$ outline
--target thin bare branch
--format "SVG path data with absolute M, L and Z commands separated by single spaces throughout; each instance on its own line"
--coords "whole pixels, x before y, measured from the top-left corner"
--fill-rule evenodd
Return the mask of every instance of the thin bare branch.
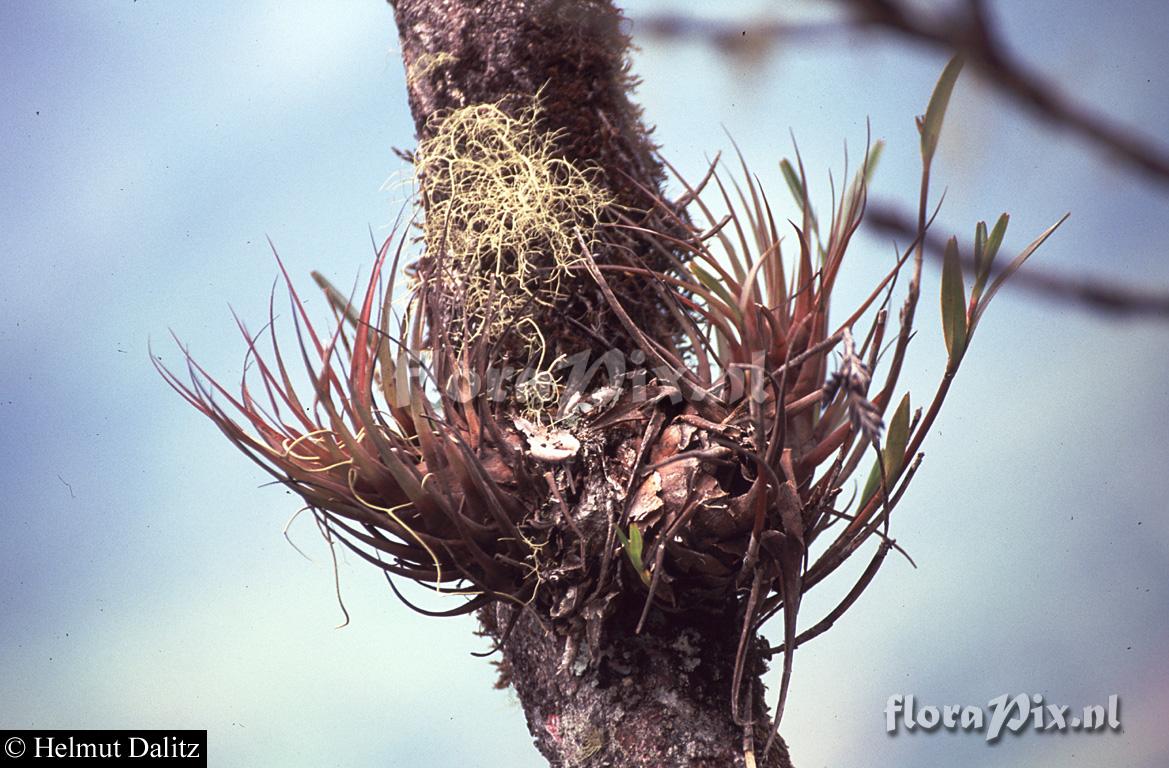
M 1027 268 L 1019 271 L 1013 278 L 1012 284 L 1049 298 L 1072 303 L 1094 310 L 1121 316 L 1147 316 L 1169 320 L 1169 289 L 1158 290 L 1119 283 L 1100 276 L 1059 274 L 1030 263 Z M 864 222 L 875 231 L 907 238 L 916 237 L 916 227 L 909 214 L 889 203 L 870 201 Z M 925 237 L 926 250 L 932 259 L 940 263 L 948 237 L 931 231 Z M 962 244 L 961 239 L 959 251 L 962 256 L 964 270 L 969 274 L 974 271 L 973 248 L 969 242 Z
M 737 20 L 705 19 L 672 12 L 636 17 L 635 30 L 639 35 L 674 40 L 697 40 L 733 55 L 754 58 L 766 57 L 783 44 L 817 42 L 862 30 L 881 29 L 920 44 L 964 55 L 970 65 L 997 91 L 1052 125 L 1075 134 L 1158 184 L 1169 186 L 1169 148 L 1127 126 L 1122 125 L 1074 99 L 1022 61 L 1002 42 L 981 0 L 969 0 L 963 9 L 940 15 L 925 13 L 900 0 L 837 0 L 849 13 L 839 20 L 811 23 L 790 22 L 770 17 Z

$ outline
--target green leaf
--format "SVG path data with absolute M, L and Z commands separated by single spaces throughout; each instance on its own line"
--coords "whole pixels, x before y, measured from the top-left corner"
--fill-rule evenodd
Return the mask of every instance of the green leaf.
M 635 523 L 631 523 L 629 529 L 630 555 L 634 560 L 635 564 L 641 570 L 643 547 L 643 539 L 639 528 Z
M 864 510 L 872 496 L 879 487 L 880 481 L 880 461 L 874 461 L 863 491 L 861 495 L 861 501 L 858 510 Z
M 983 273 L 983 261 L 986 248 L 987 234 L 987 227 L 985 221 L 979 221 L 976 226 L 974 242 L 974 253 L 975 273 L 976 277 Z
M 639 528 L 635 523 L 630 523 L 628 536 L 617 527 L 616 532 L 624 550 L 632 565 L 644 583 L 649 586 L 651 582 L 650 574 L 644 565 L 642 557 L 644 541 Z
M 921 136 L 923 161 L 928 166 L 931 162 L 937 147 L 947 107 L 956 82 L 964 62 L 962 56 L 954 56 L 946 66 L 936 85 L 931 97 L 924 116 L 919 119 L 919 129 Z
M 1003 213 L 999 218 L 989 236 L 986 245 L 986 266 L 988 274 L 991 267 L 1004 238 L 1010 218 L 1007 213 Z
M 879 141 L 869 149 L 861 168 L 857 170 L 846 192 L 842 197 L 840 210 L 835 218 L 837 222 L 847 223 L 852 221 L 853 213 L 852 207 L 854 202 L 858 202 L 862 191 L 868 187 L 884 147 L 884 141 Z
M 734 318 L 739 318 L 737 311 L 738 302 L 723 281 L 703 268 L 692 260 L 687 265 L 700 284 L 724 302 L 731 309 L 736 311 Z
M 629 534 L 627 535 L 617 526 L 616 533 L 626 554 L 635 568 L 639 571 L 643 570 L 642 554 L 643 546 L 643 540 L 639 527 L 634 523 L 630 523 Z
M 809 234 L 815 234 L 819 241 L 819 231 L 818 220 L 812 205 L 806 184 L 804 183 L 802 162 L 797 146 L 796 151 L 797 166 L 799 164 L 799 172 L 788 159 L 782 160 L 780 164 L 781 171 L 798 206 L 804 218 L 804 228 Z
M 890 486 L 896 482 L 903 467 L 905 450 L 908 442 L 909 435 L 910 409 L 910 397 L 908 391 L 903 397 L 889 425 L 884 458 L 887 484 Z
M 973 319 L 975 323 L 979 320 L 982 314 L 1004 282 L 1012 276 L 1022 265 L 1064 222 L 1071 214 L 1066 212 L 1057 222 L 1046 230 L 1023 250 L 996 278 L 975 310 Z
M 899 476 L 904 464 L 904 455 L 909 435 L 910 399 L 908 391 L 903 397 L 889 425 L 883 457 L 886 475 L 886 489 L 891 490 Z M 859 508 L 863 510 L 872 496 L 880 488 L 881 472 L 881 462 L 874 462 L 861 497 L 862 501 Z
M 800 179 L 789 160 L 783 159 L 780 164 L 780 168 L 783 176 L 795 201 L 802 211 L 806 202 L 804 189 Z
M 885 146 L 884 140 L 878 140 L 872 147 L 867 157 L 864 176 L 864 184 L 870 185 Z
M 986 265 L 987 243 L 988 236 L 986 221 L 979 221 L 976 227 L 974 242 L 974 260 L 975 270 L 974 281 L 971 292 L 971 304 L 976 306 L 986 280 L 989 274 L 989 270 Z
M 956 238 L 951 237 L 945 248 L 941 283 L 941 304 L 943 331 L 951 366 L 955 365 L 960 361 L 965 349 L 967 337 L 966 306 L 962 271 Z
M 321 273 L 317 271 L 312 271 L 311 275 L 320 288 L 324 291 L 327 300 L 331 308 L 340 315 L 345 317 L 352 327 L 358 328 L 360 324 L 357 312 L 353 305 L 352 301 L 343 294 Z
M 975 245 L 976 249 L 976 273 L 971 296 L 971 304 L 977 308 L 985 286 L 990 276 L 995 258 L 1003 240 L 1009 221 L 1009 214 L 1003 213 L 997 221 L 993 230 L 987 235 L 985 222 L 980 222 L 976 231 Z

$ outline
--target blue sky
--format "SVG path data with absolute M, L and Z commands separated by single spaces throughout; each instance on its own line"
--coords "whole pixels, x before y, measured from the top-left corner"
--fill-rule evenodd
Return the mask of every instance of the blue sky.
M 258 327 L 277 270 L 264 238 L 271 237 L 294 276 L 318 269 L 346 286 L 370 263 L 370 230 L 383 237 L 409 190 L 409 172 L 390 150 L 414 144 L 391 11 L 381 2 L 180 4 L 17 2 L 0 5 L 0 276 L 0 432 L 5 438 L 0 551 L 0 726 L 208 728 L 213 765 L 540 765 L 512 695 L 492 690 L 492 668 L 467 654 L 483 648 L 469 620 L 423 620 L 396 603 L 376 573 L 356 562 L 341 563 L 342 593 L 354 621 L 342 630 L 328 554 L 309 523 L 293 523 L 289 534 L 313 559 L 303 559 L 280 535 L 296 506 L 164 385 L 149 364 L 147 343 L 170 364 L 180 359 L 168 333 L 173 328 L 207 368 L 232 381 L 244 354 L 228 306 Z M 1166 517 L 1169 324 L 1114 320 L 1007 289 L 989 312 L 926 448 L 927 459 L 893 526 L 920 567 L 893 560 L 846 620 L 800 653 L 785 728 L 797 764 L 933 766 L 1164 765 L 1168 759 L 1169 523 Z M 815 45 L 792 44 L 755 63 L 730 59 L 702 45 L 644 40 L 633 64 L 645 83 L 638 95 L 667 157 L 691 177 L 733 135 L 776 200 L 784 195 L 776 163 L 791 152 L 790 129 L 825 197 L 829 169 L 841 174 L 844 143 L 859 157 L 867 123 L 888 143 L 873 194 L 911 203 L 916 195 L 917 141 L 913 125 L 944 62 L 938 53 L 844 35 Z M 934 178 L 948 194 L 939 223 L 968 235 L 977 219 L 1013 213 L 1008 246 L 1016 249 L 1068 210 L 1073 217 L 1035 260 L 1046 269 L 1106 275 L 1146 287 L 1169 286 L 1169 191 L 1117 170 L 1105 157 L 1031 119 L 967 73 L 955 93 Z M 1008 40 L 1077 99 L 1169 144 L 1169 93 L 1163 44 L 1168 12 L 1151 3 L 1044 2 L 991 4 Z M 907 692 L 938 703 L 978 703 L 1021 690 L 1078 706 L 1121 694 L 1125 732 L 1107 736 L 1027 734 L 990 748 L 975 735 L 885 735 L 887 696 Z M 924 324 L 906 384 L 926 392 L 943 367 L 934 311 L 938 276 L 925 277 Z M 888 263 L 890 243 L 864 238 L 855 253 L 854 291 Z M 811 595 L 805 615 L 826 611 L 832 595 Z M 767 4 L 727 5 L 748 21 Z M 672 6 L 641 1 L 635 12 Z

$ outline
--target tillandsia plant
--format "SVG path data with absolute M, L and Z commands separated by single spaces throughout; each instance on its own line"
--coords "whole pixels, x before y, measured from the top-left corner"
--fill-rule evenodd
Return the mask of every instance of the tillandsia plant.
M 963 275 L 956 239 L 947 246 L 940 301 L 948 365 L 924 412 L 897 388 L 915 326 L 930 208 L 930 168 L 961 61 L 948 64 L 919 124 L 923 162 L 918 233 L 863 302 L 838 314 L 832 299 L 865 207 L 865 189 L 882 145 L 874 145 L 824 223 L 816 218 L 802 161 L 779 166 L 800 213 L 784 224 L 744 162 L 740 179 L 728 178 L 719 161 L 678 200 L 563 149 L 574 137 L 546 124 L 549 105 L 517 98 L 431 112 L 416 154 L 422 235 L 398 231 L 378 248 L 364 296 L 353 302 L 317 276 L 335 313 L 325 329 L 311 319 L 286 273 L 296 345 L 291 354 L 281 343 L 274 302 L 265 335 L 243 331 L 249 363 L 237 394 L 216 382 L 188 354 L 189 378 L 159 367 L 171 385 L 219 427 L 232 443 L 302 498 L 324 535 L 382 570 L 400 599 L 399 579 L 417 582 L 439 594 L 437 605 L 408 605 L 424 614 L 448 616 L 475 612 L 499 653 L 502 683 L 515 684 L 537 744 L 553 765 L 791 765 L 779 732 L 797 648 L 829 628 L 862 594 L 891 550 L 890 519 L 922 461 L 921 449 L 987 306 L 1001 285 L 1055 229 L 1048 230 L 1006 266 L 995 266 L 1008 218 L 975 229 L 974 275 Z M 828 614 L 801 626 L 800 600 L 870 542 L 869 564 Z M 774 707 L 768 716 L 762 677 L 772 656 L 783 659 Z M 453 54 L 413 71 L 417 78 L 438 77 L 462 60 Z M 401 317 L 395 311 L 401 273 L 410 278 Z M 422 250 L 409 270 L 402 259 L 415 246 Z

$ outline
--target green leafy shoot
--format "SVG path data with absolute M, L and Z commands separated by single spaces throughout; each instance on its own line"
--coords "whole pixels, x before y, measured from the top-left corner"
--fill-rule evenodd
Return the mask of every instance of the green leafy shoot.
M 889 425 L 885 448 L 880 460 L 874 463 L 861 497 L 862 509 L 881 485 L 881 470 L 884 465 L 886 492 L 890 491 L 897 480 L 904 465 L 904 454 L 909 435 L 910 419 L 910 394 L 906 391 Z
M 980 221 L 976 227 L 975 246 L 975 279 L 972 290 L 970 302 L 972 307 L 977 307 L 988 279 L 991 273 L 994 261 L 1001 246 L 1010 218 L 1008 214 L 1003 213 L 997 221 L 993 229 L 988 236 L 986 221 Z
M 955 85 L 964 63 L 962 56 L 955 56 L 945 67 L 931 96 L 925 115 L 918 120 L 918 126 L 921 137 L 921 147 L 923 159 L 926 166 L 931 163 L 938 144 L 947 107 Z
M 971 325 L 976 324 L 980 319 L 987 306 L 1001 287 L 1023 264 L 1068 218 L 1071 213 L 1065 213 L 1061 218 L 1027 246 L 1014 260 L 997 275 L 979 304 L 975 309 Z
M 956 368 L 964 353 L 967 341 L 967 312 L 962 271 L 956 238 L 952 237 L 947 243 L 944 254 L 941 283 L 941 303 L 943 331 L 951 369 Z
M 641 531 L 636 523 L 631 523 L 629 527 L 629 535 L 624 534 L 620 528 L 616 528 L 616 533 L 631 564 L 643 582 L 647 587 L 651 585 L 651 576 L 643 561 L 643 553 L 644 543 Z

